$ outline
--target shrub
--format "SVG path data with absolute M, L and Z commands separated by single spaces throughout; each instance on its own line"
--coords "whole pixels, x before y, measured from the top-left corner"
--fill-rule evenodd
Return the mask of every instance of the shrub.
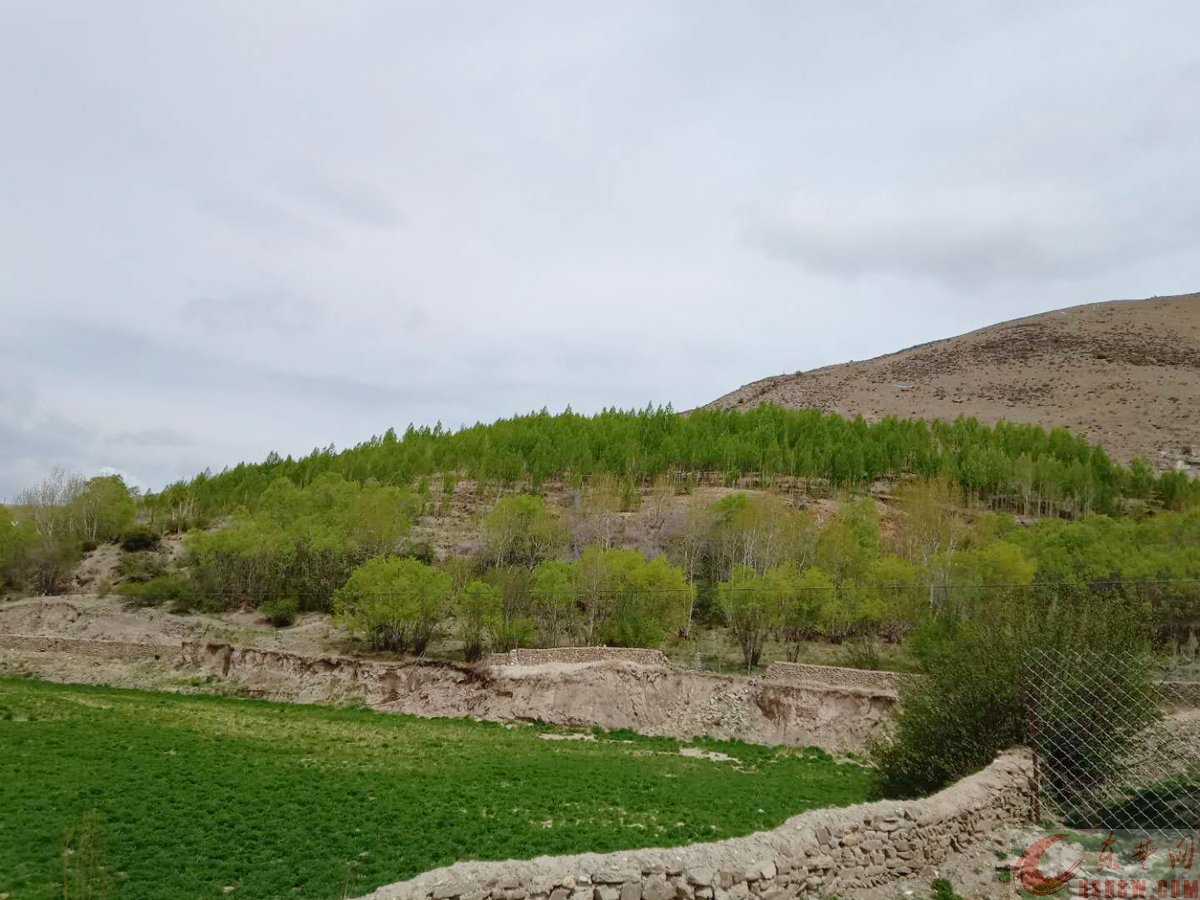
M 945 878 L 937 878 L 932 881 L 930 885 L 932 893 L 931 900 L 963 900 L 962 896 L 956 892 L 951 881 Z
M 198 601 L 198 595 L 189 579 L 181 573 L 160 574 L 145 582 L 127 582 L 117 586 L 116 592 L 125 598 L 128 604 L 135 607 L 160 606 L 168 602 L 172 612 L 186 612 L 194 609 Z
M 288 597 L 282 597 L 264 601 L 259 607 L 259 612 L 266 616 L 271 625 L 277 628 L 290 627 L 296 620 L 299 610 L 299 605 L 296 599 Z
M 845 665 L 851 668 L 871 670 L 878 670 L 882 668 L 882 655 L 879 641 L 871 636 L 863 636 L 852 640 L 848 643 L 845 655 Z
M 447 611 L 453 588 L 451 575 L 413 559 L 377 557 L 356 568 L 345 585 L 335 592 L 333 597 L 335 616 L 350 629 L 366 635 L 375 650 L 411 651 L 420 656 L 434 637 Z
M 1021 737 L 1020 652 L 986 630 L 963 629 L 955 638 L 926 649 L 925 678 L 905 680 L 901 688 L 900 707 L 890 739 L 875 743 L 871 749 L 877 765 L 877 791 L 887 798 L 911 798 L 934 792 L 962 776 L 987 766 L 999 751 L 1018 743 Z
M 1112 773 L 1111 762 L 1156 715 L 1150 666 L 1136 651 L 1148 644 L 1148 610 L 1140 603 L 1111 597 L 1103 613 L 1058 597 L 1057 605 L 1025 596 L 992 596 L 985 605 L 965 610 L 966 622 L 950 627 L 935 623 L 919 634 L 913 644 L 927 677 L 906 680 L 901 688 L 900 705 L 891 734 L 870 747 L 877 766 L 876 792 L 891 799 L 925 795 L 986 766 L 1001 751 L 1027 740 L 1026 683 L 1030 659 L 1053 660 L 1053 672 L 1046 678 L 1070 700 L 1061 704 L 1070 720 L 1057 724 L 1058 732 L 1073 735 L 1046 763 L 1071 774 L 1062 781 L 1087 786 Z M 1136 705 L 1137 720 L 1115 730 L 1111 712 L 1119 697 L 1143 697 Z M 1111 648 L 1122 650 L 1108 655 L 1102 670 L 1088 669 L 1084 658 L 1070 652 L 1072 647 Z
M 144 526 L 136 526 L 125 531 L 120 537 L 120 547 L 127 552 L 133 552 L 153 550 L 157 549 L 160 539 L 160 535 L 151 529 Z
M 165 573 L 166 563 L 159 554 L 151 551 L 140 551 L 124 555 L 119 561 L 117 567 L 117 574 L 127 582 L 147 582 Z
M 531 568 L 544 559 L 552 558 L 565 546 L 567 537 L 564 527 L 553 514 L 545 508 L 541 497 L 530 495 L 515 495 L 501 498 L 490 512 L 483 519 L 481 524 L 482 538 L 490 563 L 495 566 L 518 565 Z
M 519 617 L 505 618 L 495 624 L 493 631 L 493 647 L 498 652 L 506 652 L 513 649 L 538 646 L 538 630 L 535 622 L 529 618 Z
M 68 589 L 72 580 L 72 574 L 80 555 L 78 545 L 70 540 L 40 541 L 29 550 L 25 563 L 28 569 L 32 586 L 39 593 L 45 595 L 57 595 Z

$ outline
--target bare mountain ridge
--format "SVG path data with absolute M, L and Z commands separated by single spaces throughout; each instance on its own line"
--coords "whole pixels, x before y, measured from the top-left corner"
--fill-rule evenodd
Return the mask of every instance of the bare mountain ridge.
M 875 420 L 887 416 L 951 419 L 967 414 L 990 424 L 1003 420 L 1067 428 L 1103 445 L 1114 458 L 1126 463 L 1139 455 L 1159 469 L 1178 468 L 1200 474 L 1200 293 L 1090 304 L 1008 321 L 955 337 L 923 344 L 873 359 L 767 378 L 741 387 L 708 405 L 714 408 L 745 408 L 768 402 L 791 408 L 814 408 Z

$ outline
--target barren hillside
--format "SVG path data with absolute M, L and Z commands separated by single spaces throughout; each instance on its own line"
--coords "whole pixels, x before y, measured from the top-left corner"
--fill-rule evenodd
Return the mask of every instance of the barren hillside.
M 1067 428 L 1101 444 L 1122 463 L 1141 455 L 1158 468 L 1187 468 L 1200 473 L 1200 293 L 1179 296 L 1092 304 L 1031 316 L 869 360 L 767 378 L 745 386 L 714 401 L 710 407 L 745 408 L 768 402 L 794 408 L 811 407 L 874 419 L 891 416 L 952 419 L 965 414 L 991 424 L 1001 419 Z

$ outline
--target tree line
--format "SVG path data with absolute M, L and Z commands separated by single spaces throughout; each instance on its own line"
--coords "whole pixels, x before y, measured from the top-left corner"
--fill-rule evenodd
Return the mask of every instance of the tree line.
M 340 453 L 331 446 L 297 459 L 272 454 L 261 463 L 241 463 L 218 474 L 205 473 L 149 499 L 164 520 L 189 508 L 212 515 L 251 505 L 280 476 L 302 487 L 324 473 L 337 473 L 347 480 L 412 487 L 423 478 L 441 476 L 444 485 L 458 478 L 502 485 L 528 484 L 534 491 L 550 479 L 580 482 L 596 475 L 616 476 L 638 485 L 663 474 L 686 478 L 715 473 L 732 481 L 752 474 L 766 483 L 780 477 L 820 480 L 836 488 L 853 488 L 881 478 L 945 478 L 962 488 L 968 501 L 1023 515 L 1119 514 L 1130 501 L 1179 510 L 1200 504 L 1200 483 L 1176 472 L 1158 474 L 1140 459 L 1127 467 L 1114 463 L 1102 449 L 1062 429 L 1003 422 L 990 427 L 968 417 L 949 422 L 887 418 L 874 423 L 813 410 L 793 410 L 765 404 L 753 410 L 696 410 L 680 416 L 667 406 L 636 411 L 606 410 L 594 415 L 535 413 L 454 430 L 411 426 L 399 435 L 393 429 Z

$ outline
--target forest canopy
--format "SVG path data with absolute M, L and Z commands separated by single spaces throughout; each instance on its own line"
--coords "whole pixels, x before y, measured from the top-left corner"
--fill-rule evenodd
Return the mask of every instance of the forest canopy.
M 215 475 L 205 473 L 149 499 L 167 520 L 185 507 L 212 515 L 254 504 L 279 476 L 303 487 L 324 473 L 335 473 L 347 480 L 408 487 L 432 476 L 508 484 L 530 483 L 535 489 L 551 478 L 581 482 L 593 476 L 615 476 L 638 484 L 661 475 L 717 475 L 730 480 L 752 475 L 766 482 L 778 477 L 819 480 L 838 488 L 853 488 L 880 479 L 908 475 L 947 479 L 962 488 L 970 501 L 1022 515 L 1080 515 L 1121 512 L 1121 501 L 1149 501 L 1168 509 L 1183 509 L 1200 503 L 1200 483 L 1179 472 L 1157 473 L 1141 459 L 1126 467 L 1113 462 L 1102 449 L 1065 430 L 1004 422 L 988 427 L 969 417 L 950 422 L 887 418 L 874 423 L 813 410 L 793 410 L 766 405 L 748 411 L 696 410 L 682 415 L 665 406 L 637 411 L 606 410 L 594 415 L 534 413 L 453 430 L 410 426 L 401 436 L 392 430 L 347 450 L 319 449 L 299 459 L 271 454 L 263 463 L 242 463 Z

